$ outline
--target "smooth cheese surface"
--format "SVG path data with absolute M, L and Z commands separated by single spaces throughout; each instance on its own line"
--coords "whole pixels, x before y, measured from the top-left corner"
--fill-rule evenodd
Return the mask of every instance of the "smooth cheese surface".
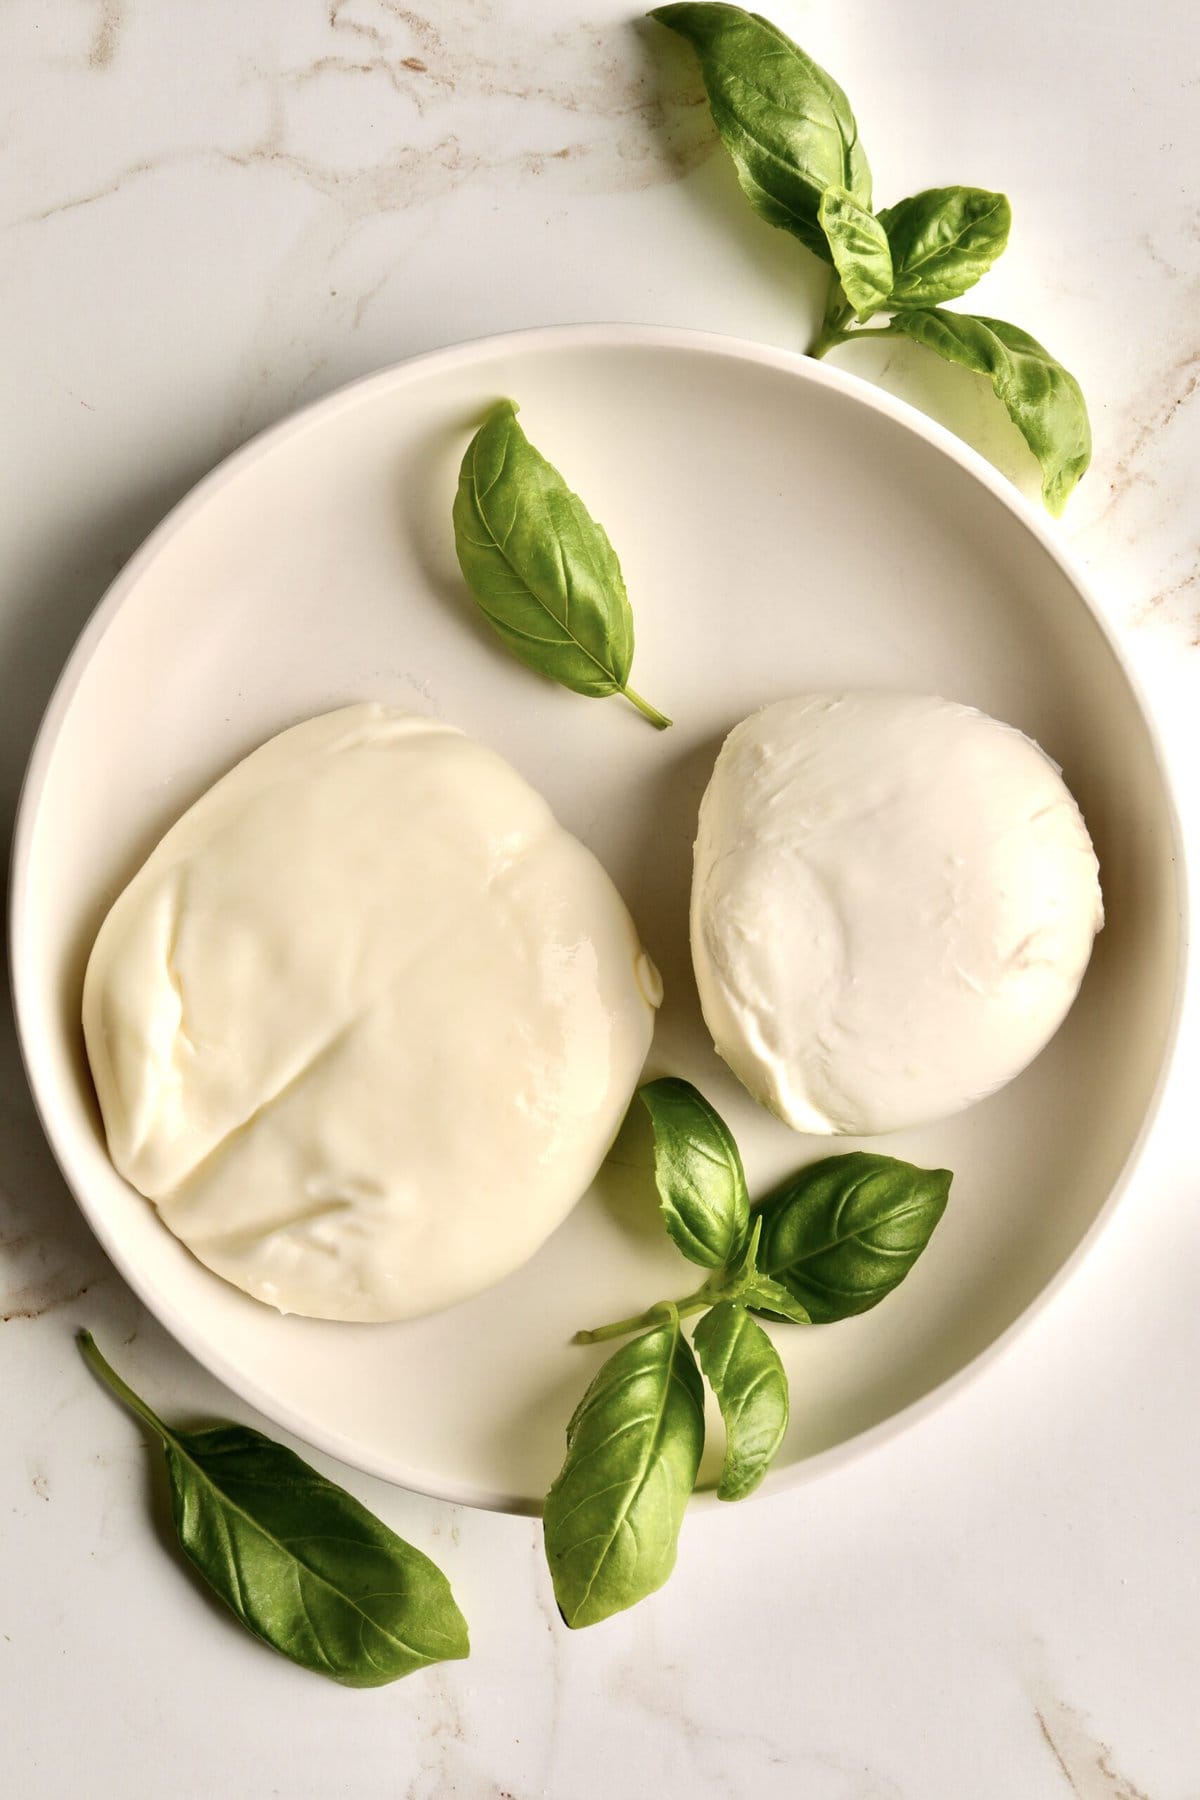
M 872 1135 L 950 1115 L 1001 1086 L 1027 1065 L 1056 1031 L 1076 994 L 1103 918 L 1097 861 L 1082 817 L 1055 764 L 1029 738 L 971 708 L 933 697 L 860 692 L 806 695 L 769 706 L 733 729 L 719 755 L 700 810 L 691 907 L 692 954 L 703 1010 L 718 1051 L 752 1094 L 798 1131 Z
M 622 1119 L 650 1043 L 660 987 L 621 897 L 594 856 L 556 822 L 545 801 L 497 754 L 436 722 L 362 704 L 307 721 L 264 744 L 201 798 L 167 834 L 106 917 L 88 963 L 82 1008 L 86 1043 L 113 1162 L 205 1265 L 281 1311 L 348 1320 L 391 1320 L 436 1310 L 498 1281 L 538 1249 L 589 1185 Z

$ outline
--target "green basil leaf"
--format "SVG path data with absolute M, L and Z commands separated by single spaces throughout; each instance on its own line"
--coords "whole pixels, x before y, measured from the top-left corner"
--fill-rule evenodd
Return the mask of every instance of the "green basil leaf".
M 762 1219 L 755 1213 L 747 1220 L 747 1229 L 740 1246 L 727 1260 L 722 1297 L 739 1298 L 735 1290 L 757 1278 L 757 1259 L 762 1230 Z
M 760 1213 L 751 1214 L 751 1228 L 741 1251 L 729 1263 L 719 1287 L 712 1290 L 714 1301 L 728 1301 L 743 1307 L 752 1307 L 793 1323 L 811 1323 L 807 1310 L 778 1283 L 762 1272 L 758 1265 L 763 1220 Z
M 287 1449 L 248 1427 L 229 1425 L 188 1433 L 169 1430 L 109 1366 L 86 1331 L 78 1343 L 92 1370 L 161 1438 L 166 1454 L 173 1520 L 184 1552 L 200 1574 L 253 1634 L 297 1664 L 352 1687 L 381 1686 L 435 1662 L 469 1655 L 467 1627 L 441 1570 L 349 1495 Z
M 969 290 L 990 268 L 1007 247 L 1012 211 L 1005 195 L 968 187 L 959 186 L 924 190 L 877 214 L 889 240 L 894 274 L 890 305 L 894 307 L 931 307 L 957 297 Z
M 749 1227 L 749 1204 L 747 1187 L 738 1148 L 719 1114 L 689 1082 L 670 1076 L 645 1085 L 638 1091 L 653 1123 L 655 1178 L 667 1231 L 685 1256 L 703 1267 L 720 1268 L 737 1255 L 745 1243 Z
M 744 1306 L 789 1323 L 809 1324 L 813 1322 L 808 1309 L 779 1282 L 761 1272 L 752 1275 L 732 1298 Z
M 477 604 L 511 652 L 532 669 L 590 698 L 623 693 L 660 729 L 671 722 L 628 687 L 634 648 L 633 620 L 618 558 L 605 532 L 551 464 L 529 442 L 517 421 L 515 404 L 506 398 L 495 405 L 465 451 L 453 511 L 456 550 L 462 573 Z
M 728 4 L 680 3 L 657 7 L 649 15 L 690 42 L 698 53 L 714 122 L 733 160 L 742 189 L 757 213 L 770 223 L 787 230 L 828 263 L 830 249 L 818 218 L 821 195 L 832 185 L 843 189 L 866 208 L 871 202 L 871 176 L 849 101 L 836 82 L 779 29 L 761 16 Z
M 883 1155 L 855 1152 L 823 1159 L 782 1183 L 758 1208 L 763 1228 L 758 1260 L 761 1271 L 781 1284 L 818 1325 L 848 1317 L 872 1308 L 897 1286 L 917 1260 L 945 1209 L 952 1177 L 948 1170 L 925 1170 Z
M 889 301 L 893 278 L 892 257 L 887 235 L 874 215 L 842 187 L 829 187 L 822 196 L 819 208 L 819 221 L 828 241 L 835 268 L 843 290 L 860 323 L 868 319 Z
M 929 348 L 945 360 L 986 376 L 1042 467 L 1042 500 L 1052 513 L 1058 515 L 1091 460 L 1091 431 L 1084 399 L 1077 380 L 1032 337 L 1005 321 L 937 309 L 896 312 L 890 327 Z
M 695 1360 L 675 1315 L 668 1322 L 625 1344 L 599 1369 L 568 1426 L 566 1460 L 543 1505 L 545 1548 L 559 1610 L 569 1627 L 591 1625 L 646 1598 L 666 1581 L 675 1565 L 678 1535 L 696 1477 L 704 1438 L 703 1391 Z
M 762 1481 L 784 1438 L 789 1416 L 788 1382 L 782 1363 L 769 1337 L 742 1307 L 725 1301 L 704 1314 L 693 1337 L 701 1368 L 718 1401 L 726 1431 L 726 1451 L 717 1490 L 718 1499 L 736 1502 L 751 1493 Z

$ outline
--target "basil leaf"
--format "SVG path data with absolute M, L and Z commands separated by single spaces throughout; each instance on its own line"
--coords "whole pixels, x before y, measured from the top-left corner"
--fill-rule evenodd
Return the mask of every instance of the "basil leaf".
M 771 1277 L 759 1272 L 750 1276 L 742 1287 L 731 1296 L 737 1303 L 789 1323 L 809 1324 L 813 1322 L 808 1308 L 792 1295 L 787 1288 Z
M 718 1401 L 726 1431 L 726 1452 L 717 1490 L 718 1498 L 729 1502 L 744 1498 L 760 1484 L 787 1431 L 789 1403 L 787 1377 L 771 1339 L 741 1306 L 725 1302 L 713 1307 L 701 1320 L 693 1337 L 700 1365 Z
M 981 278 L 1006 249 L 1011 223 L 1011 208 L 1005 195 L 968 187 L 958 186 L 924 190 L 880 212 L 877 218 L 889 240 L 894 276 L 890 299 L 892 307 L 930 307 L 962 295 Z
M 173 1519 L 185 1554 L 203 1577 L 252 1633 L 299 1665 L 352 1687 L 380 1686 L 435 1662 L 469 1655 L 467 1627 L 444 1575 L 430 1560 L 390 1530 L 357 1501 L 287 1449 L 248 1427 L 227 1425 L 190 1433 L 170 1430 L 114 1372 L 85 1331 L 78 1338 L 83 1357 L 107 1385 L 161 1439 L 166 1453 Z
M 762 1220 L 756 1213 L 748 1223 L 748 1228 L 740 1248 L 728 1258 L 722 1297 L 739 1298 L 736 1290 L 757 1278 L 757 1259 L 762 1230 Z
M 944 359 L 985 375 L 1041 465 L 1043 503 L 1057 516 L 1091 460 L 1091 431 L 1084 399 L 1077 380 L 1032 337 L 1005 321 L 934 309 L 926 311 L 898 311 L 889 327 L 928 347 Z
M 805 1307 L 814 1323 L 827 1323 L 866 1311 L 887 1296 L 913 1267 L 944 1211 L 952 1179 L 949 1170 L 925 1170 L 877 1153 L 855 1152 L 823 1159 L 783 1183 L 758 1208 L 763 1225 L 758 1267 Z
M 808 1312 L 785 1288 L 761 1271 L 758 1266 L 759 1248 L 763 1226 L 762 1215 L 757 1212 L 752 1215 L 752 1226 L 741 1252 L 731 1261 L 719 1286 L 710 1289 L 714 1302 L 727 1300 L 743 1307 L 753 1307 L 794 1323 L 811 1323 Z
M 841 187 L 865 207 L 871 203 L 871 176 L 849 101 L 836 82 L 779 29 L 758 14 L 724 4 L 684 3 L 657 7 L 648 15 L 687 39 L 698 53 L 714 122 L 733 161 L 744 193 L 760 217 L 788 231 L 828 263 L 830 249 L 818 218 L 821 195 L 831 186 Z
M 545 1547 L 559 1609 L 568 1627 L 591 1625 L 641 1600 L 664 1584 L 675 1565 L 678 1534 L 696 1477 L 704 1439 L 703 1390 L 692 1352 L 675 1314 L 668 1322 L 625 1344 L 599 1369 L 568 1426 L 566 1460 L 543 1505 Z
M 868 319 L 890 300 L 893 277 L 892 257 L 887 235 L 876 217 L 841 187 L 829 187 L 822 196 L 819 208 L 819 221 L 828 241 L 835 268 L 843 290 L 860 323 Z
M 531 445 L 517 422 L 514 402 L 498 401 L 465 451 L 453 511 L 456 550 L 462 572 L 477 604 L 512 653 L 532 669 L 581 694 L 598 698 L 621 692 L 660 729 L 671 723 L 627 685 L 634 651 L 634 623 L 618 559 L 607 536 L 553 466 Z
M 742 1250 L 749 1228 L 749 1199 L 738 1148 L 720 1116 L 691 1083 L 671 1076 L 645 1085 L 638 1091 L 653 1123 L 655 1178 L 666 1227 L 677 1247 L 693 1262 L 708 1268 L 721 1268 Z

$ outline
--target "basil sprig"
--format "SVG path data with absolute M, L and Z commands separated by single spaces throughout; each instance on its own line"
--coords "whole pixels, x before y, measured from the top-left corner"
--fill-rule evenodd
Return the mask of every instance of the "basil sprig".
M 909 338 L 951 362 L 987 376 L 1041 467 L 1043 503 L 1058 514 L 1091 460 L 1091 435 L 1086 406 L 1077 381 L 1033 338 L 1008 322 L 936 310 L 965 293 L 984 275 L 1006 248 L 1012 215 L 1005 195 L 965 186 L 931 188 L 872 214 L 870 174 L 852 110 L 840 86 L 775 26 L 737 6 L 689 0 L 656 8 L 649 15 L 689 41 L 697 51 L 713 118 L 747 197 L 759 216 L 792 234 L 833 267 L 824 319 L 808 353 L 817 357 L 860 336 Z M 881 312 L 892 315 L 885 325 L 868 324 Z
M 628 686 L 634 651 L 633 618 L 618 558 L 604 530 L 556 470 L 529 441 L 517 421 L 515 404 L 507 398 L 496 403 L 466 449 L 453 510 L 455 545 L 462 573 L 477 605 L 511 652 L 529 667 L 580 694 L 596 698 L 621 693 L 660 730 L 672 722 Z
M 352 1687 L 378 1687 L 434 1663 L 469 1655 L 468 1630 L 445 1577 L 435 1564 L 291 1451 L 246 1426 L 224 1425 L 189 1433 L 167 1427 L 112 1369 L 87 1331 L 79 1333 L 79 1348 L 91 1368 L 163 1443 L 168 1471 L 172 1516 L 184 1552 L 203 1578 L 253 1634 L 300 1666 Z
M 761 1483 L 786 1434 L 790 1407 L 786 1374 L 771 1338 L 751 1314 L 804 1325 L 847 1318 L 878 1303 L 908 1274 L 944 1211 L 951 1178 L 945 1170 L 925 1171 L 893 1158 L 858 1152 L 828 1158 L 793 1176 L 751 1213 L 737 1144 L 717 1112 L 689 1082 L 667 1077 L 639 1090 L 653 1123 L 655 1179 L 666 1229 L 685 1256 L 710 1271 L 697 1291 L 610 1324 L 577 1333 L 576 1342 L 592 1343 L 639 1333 L 601 1367 L 568 1426 L 566 1460 L 544 1504 L 545 1549 L 560 1610 L 568 1626 L 586 1626 L 632 1605 L 659 1588 L 672 1571 L 686 1502 L 695 1482 L 704 1436 L 702 1392 L 695 1356 L 717 1400 L 727 1438 L 717 1497 L 730 1502 L 746 1497 Z M 697 1313 L 694 1357 L 680 1321 Z

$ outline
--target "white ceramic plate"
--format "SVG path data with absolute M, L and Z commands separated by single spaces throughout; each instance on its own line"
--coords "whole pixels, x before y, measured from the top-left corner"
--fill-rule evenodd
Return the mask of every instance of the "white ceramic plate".
M 976 456 L 901 403 L 820 364 L 752 345 L 673 330 L 584 327 L 538 331 L 439 352 L 361 381 L 263 435 L 217 470 L 160 526 L 113 585 L 66 668 L 35 751 L 19 820 L 13 890 L 13 964 L 19 1023 L 35 1095 L 62 1169 L 105 1248 L 147 1305 L 197 1357 L 268 1416 L 349 1462 L 411 1487 L 485 1506 L 533 1510 L 560 1462 L 565 1421 L 604 1351 L 572 1347 L 571 1333 L 694 1285 L 657 1220 L 644 1127 L 629 1123 L 594 1188 L 531 1264 L 485 1295 L 423 1322 L 361 1327 L 279 1317 L 196 1263 L 108 1164 L 83 1057 L 78 1010 L 84 960 L 105 909 L 161 833 L 206 786 L 261 740 L 305 716 L 369 696 L 453 721 L 509 757 L 610 869 L 665 976 L 667 996 L 649 1068 L 692 1077 L 730 1120 L 754 1189 L 845 1142 L 797 1138 L 749 1101 L 717 1061 L 699 1017 L 686 942 L 687 893 L 697 804 L 723 734 L 752 708 L 805 689 L 867 685 L 938 693 L 974 704 L 1032 734 L 1062 765 L 1099 848 L 1108 917 L 1079 1001 L 1053 1044 L 1015 1085 L 953 1121 L 875 1141 L 892 1153 L 957 1172 L 948 1213 L 912 1277 L 878 1310 L 833 1328 L 777 1332 L 793 1380 L 794 1420 L 773 1483 L 822 1466 L 898 1420 L 978 1360 L 1063 1272 L 1109 1206 L 1142 1137 L 1165 1068 L 1182 968 L 1176 829 L 1153 736 L 1119 657 L 1051 530 Z M 604 521 L 622 559 L 637 621 L 636 686 L 678 722 L 659 735 L 621 700 L 589 701 L 562 691 L 512 662 L 475 615 L 455 565 L 449 514 L 462 449 L 484 406 L 502 393 L 519 398 L 525 427 Z

